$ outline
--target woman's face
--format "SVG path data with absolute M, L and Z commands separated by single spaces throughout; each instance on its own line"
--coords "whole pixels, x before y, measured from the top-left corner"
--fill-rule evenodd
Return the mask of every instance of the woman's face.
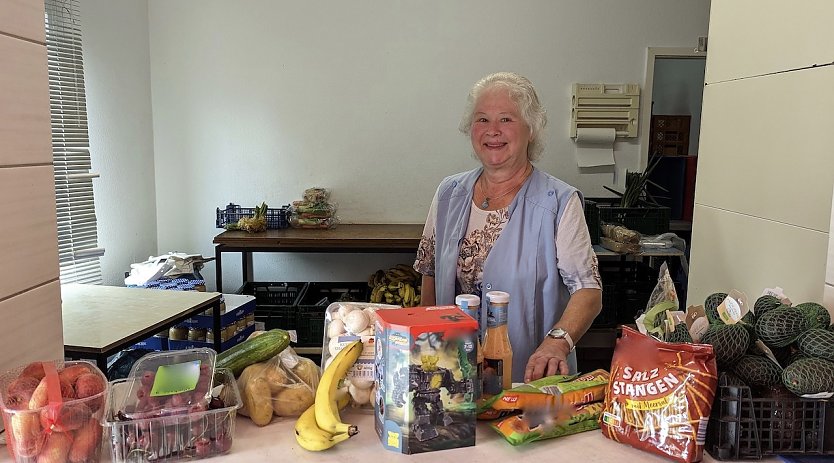
M 476 102 L 470 136 L 472 145 L 475 153 L 485 168 L 498 168 L 506 166 L 517 166 L 527 161 L 527 150 L 531 135 L 530 128 L 521 115 L 516 104 L 511 100 L 508 90 L 501 88 L 496 88 L 485 91 Z

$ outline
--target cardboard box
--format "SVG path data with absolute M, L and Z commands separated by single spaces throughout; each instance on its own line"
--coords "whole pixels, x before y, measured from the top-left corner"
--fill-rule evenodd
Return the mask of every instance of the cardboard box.
M 254 313 L 256 306 L 256 301 L 254 296 L 249 295 L 227 294 L 222 294 L 225 305 L 225 310 L 221 315 L 221 326 L 224 327 L 234 323 L 250 313 Z M 208 309 L 209 315 L 200 314 L 194 317 L 185 320 L 179 326 L 193 327 L 210 329 L 213 328 L 213 318 L 210 314 L 212 309 Z
M 477 377 L 477 322 L 455 306 L 439 306 L 377 311 L 375 362 L 377 389 L 375 395 L 375 428 L 384 448 L 401 453 L 412 454 L 474 445 L 476 423 L 474 393 Z
M 147 349 L 157 351 L 164 351 L 168 349 L 168 339 L 162 337 L 154 336 L 138 342 L 129 348 L 132 349 Z

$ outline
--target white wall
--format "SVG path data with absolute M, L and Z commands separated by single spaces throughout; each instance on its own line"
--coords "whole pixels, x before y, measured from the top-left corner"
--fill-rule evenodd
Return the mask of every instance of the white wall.
M 143 1 L 123 0 L 82 0 L 83 47 L 91 155 L 94 169 L 102 175 L 94 184 L 100 243 L 107 250 L 101 261 L 104 285 L 121 285 L 130 263 L 143 261 L 157 252 L 157 238 L 150 73 L 147 2 Z
M 250 207 L 263 200 L 274 207 L 298 199 L 306 186 L 330 186 L 343 222 L 422 222 L 437 183 L 446 175 L 476 166 L 467 139 L 456 130 L 470 84 L 487 73 L 512 69 L 531 78 L 550 114 L 547 152 L 538 166 L 581 188 L 588 195 L 604 195 L 603 185 L 612 183 L 611 173 L 579 174 L 572 157 L 573 146 L 567 135 L 570 110 L 570 87 L 573 82 L 643 82 L 647 47 L 693 46 L 707 31 L 709 2 L 547 0 L 516 2 L 490 0 L 400 2 L 148 1 L 158 251 L 180 250 L 213 255 L 214 209 L 231 201 Z M 413 256 L 289 255 L 256 258 L 256 275 L 263 280 L 356 280 L 373 270 L 396 261 L 408 262 Z M 618 169 L 637 169 L 639 141 L 617 142 Z M 109 26 L 97 32 L 98 40 L 119 41 L 122 33 Z M 229 285 L 239 280 L 237 260 L 224 265 Z M 131 15 L 135 3 L 121 1 L 114 6 L 85 0 L 102 8 L 121 8 Z M 109 68 L 113 82 L 134 71 Z M 203 274 L 213 279 L 212 264 Z
M 699 303 L 710 293 L 736 288 L 757 298 L 765 287 L 781 286 L 794 302 L 822 301 L 834 180 L 834 159 L 831 155 L 830 130 L 834 123 L 834 90 L 830 85 L 834 78 L 834 33 L 827 20 L 834 12 L 834 3 L 827 0 L 806 0 L 801 8 L 775 0 L 717 0 L 712 2 L 693 229 L 689 303 Z

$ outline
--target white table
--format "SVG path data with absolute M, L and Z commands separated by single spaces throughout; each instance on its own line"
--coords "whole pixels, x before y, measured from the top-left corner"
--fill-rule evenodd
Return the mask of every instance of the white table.
M 78 284 L 62 285 L 62 312 L 65 355 L 71 358 L 94 358 L 99 368 L 106 372 L 107 357 L 199 313 L 212 309 L 214 317 L 214 333 L 220 333 L 220 292 L 174 291 Z M 215 350 L 220 351 L 221 336 L 215 336 Z
M 597 430 L 554 439 L 536 442 L 516 447 L 511 446 L 484 422 L 479 422 L 475 447 L 470 447 L 411 455 L 403 455 L 384 449 L 374 431 L 373 416 L 364 412 L 349 411 L 344 414 L 346 421 L 358 425 L 361 433 L 327 451 L 315 453 L 301 449 L 295 440 L 292 419 L 278 419 L 266 427 L 258 428 L 249 419 L 238 416 L 234 444 L 229 454 L 211 460 L 219 462 L 290 461 L 297 463 L 309 462 L 362 463 L 377 461 L 404 463 L 448 461 L 458 463 L 477 463 L 522 461 L 532 463 L 557 461 L 561 462 L 594 463 L 629 462 L 666 463 L 670 460 L 608 440 Z M 703 462 L 717 461 L 705 453 Z M 778 458 L 762 459 L 761 462 L 779 462 Z

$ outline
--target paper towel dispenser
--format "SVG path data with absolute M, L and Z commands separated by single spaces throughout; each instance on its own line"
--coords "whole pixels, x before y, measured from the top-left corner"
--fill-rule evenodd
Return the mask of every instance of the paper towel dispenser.
M 631 83 L 627 84 L 573 84 L 572 107 L 570 138 L 576 138 L 578 128 L 611 128 L 615 130 L 617 138 L 635 138 L 638 133 L 638 118 L 640 89 L 638 84 Z

